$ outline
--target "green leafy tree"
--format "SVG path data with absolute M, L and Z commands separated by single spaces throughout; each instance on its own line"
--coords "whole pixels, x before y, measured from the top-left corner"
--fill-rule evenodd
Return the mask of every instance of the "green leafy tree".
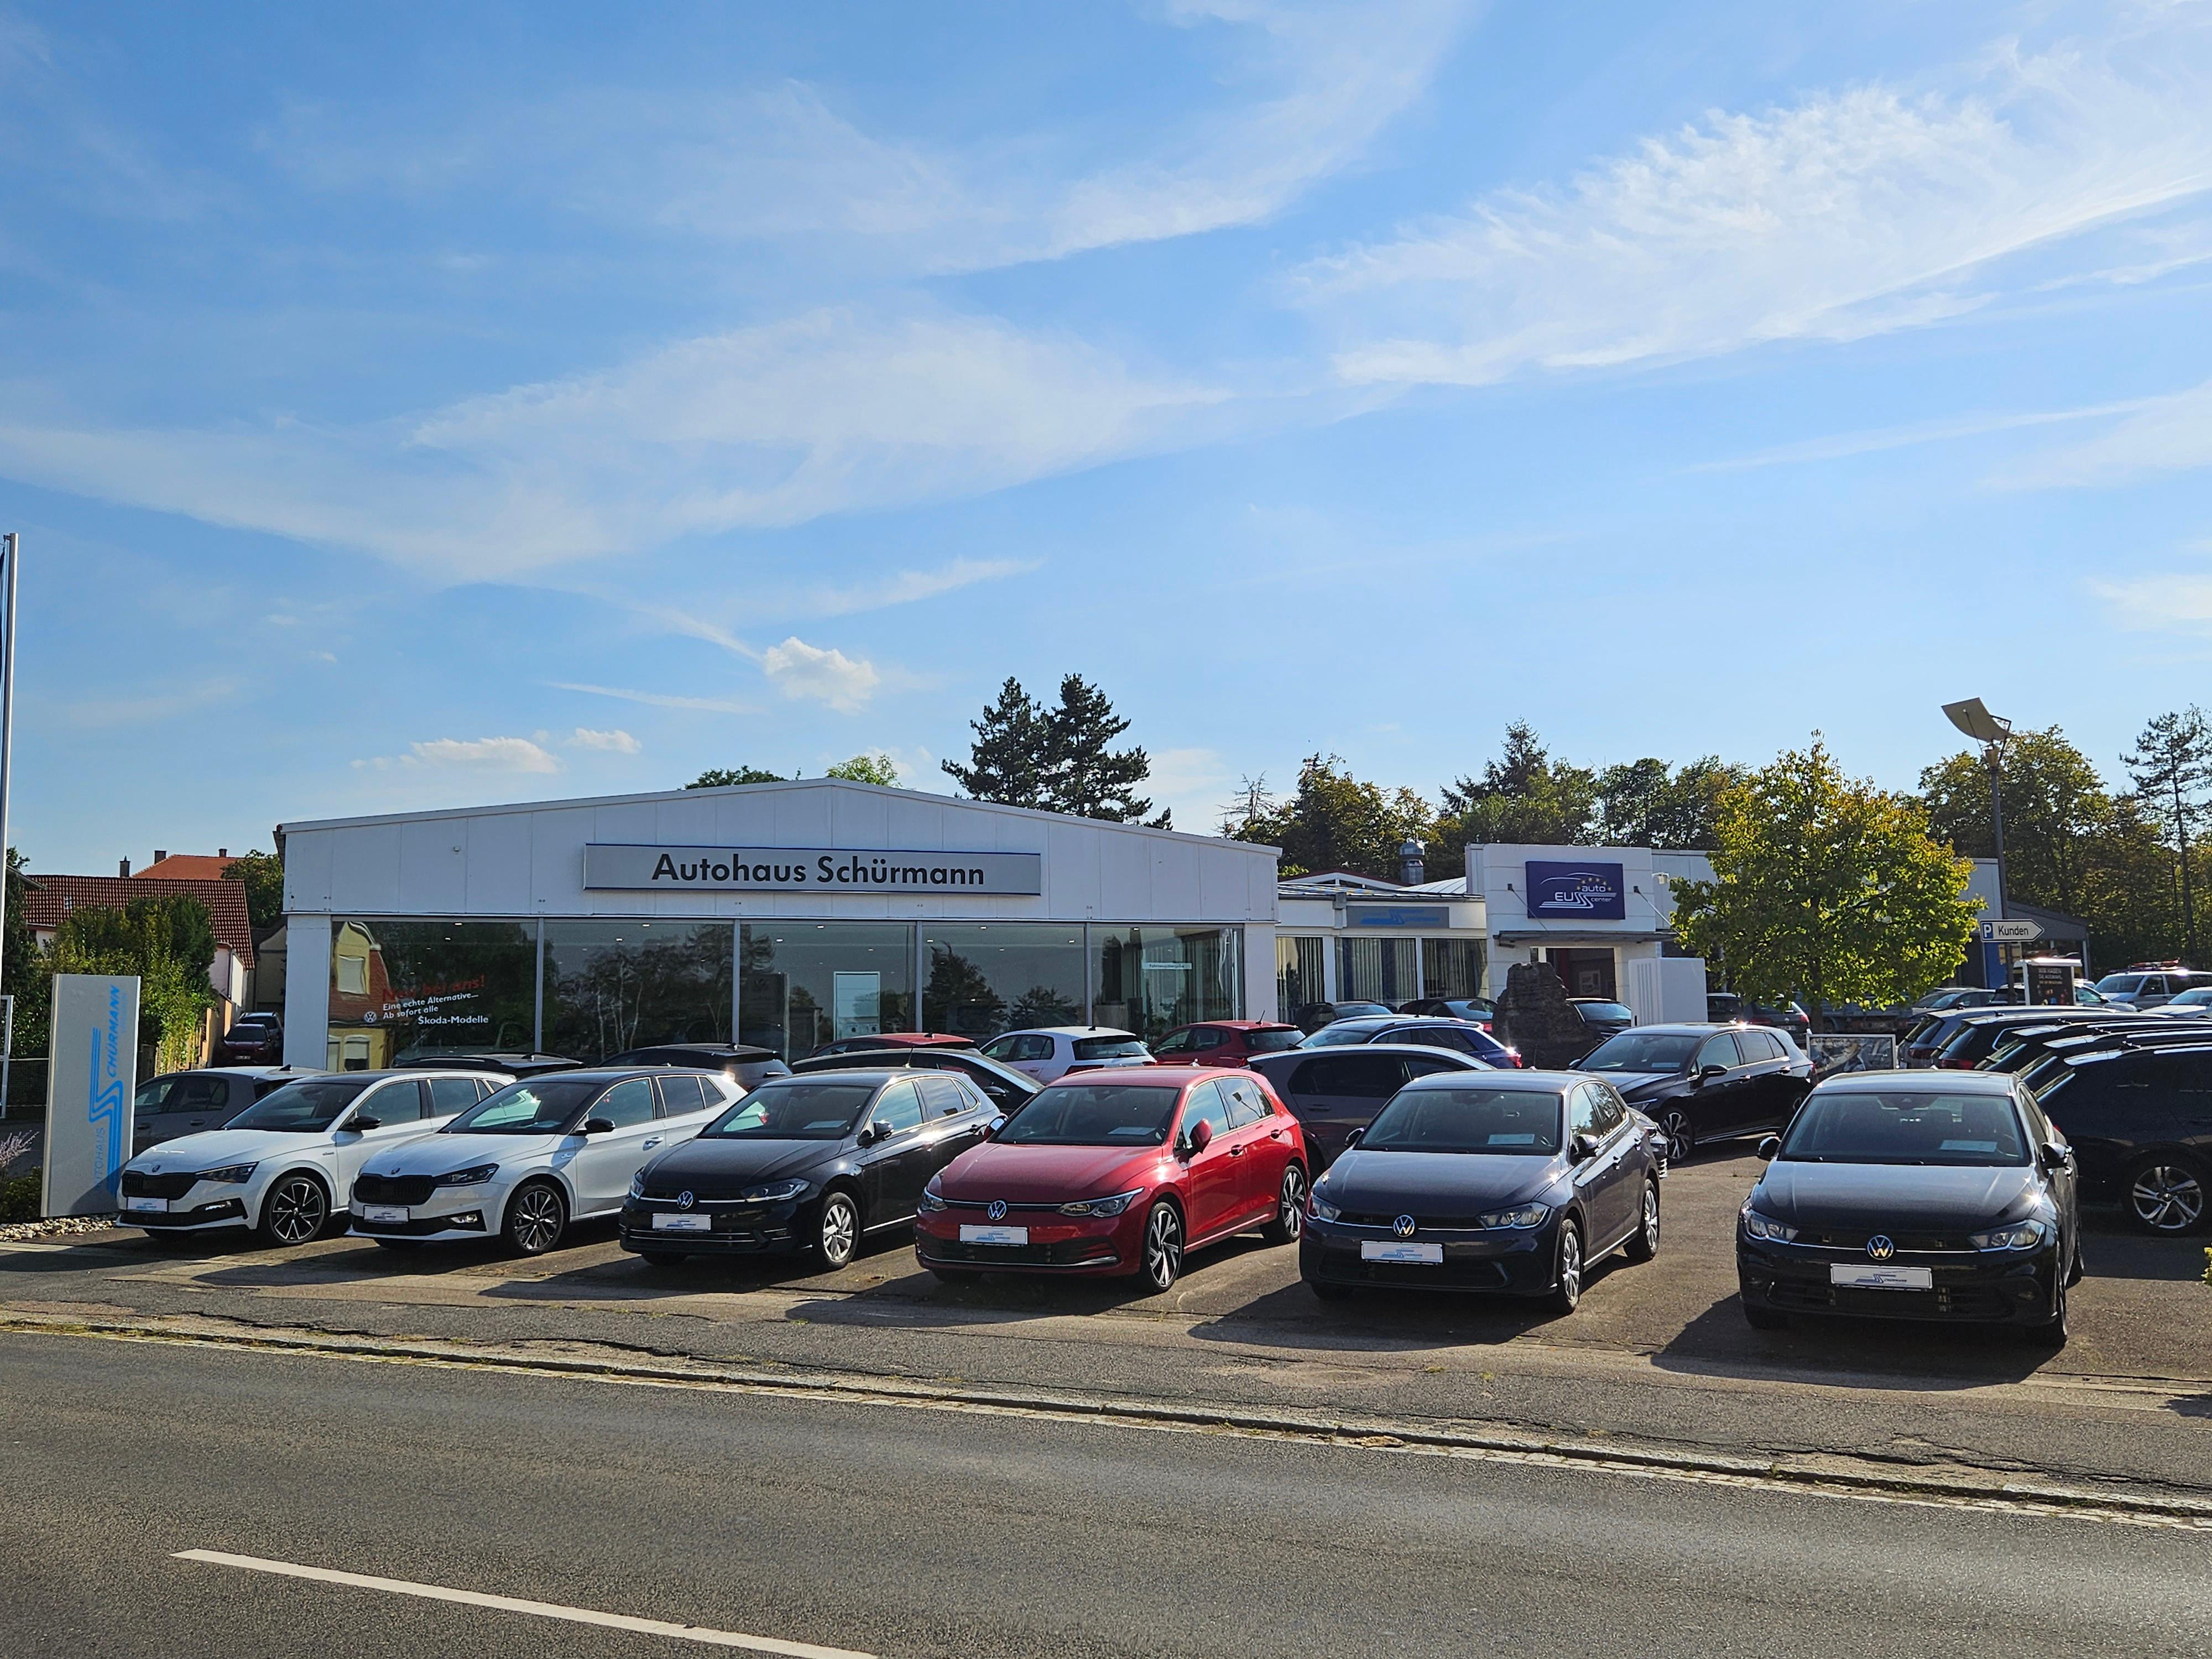
M 1011 676 L 971 727 L 975 735 L 966 765 L 948 758 L 940 764 L 966 794 L 975 799 L 1117 822 L 1145 822 L 1154 827 L 1169 827 L 1170 816 L 1165 810 L 1151 817 L 1153 802 L 1137 793 L 1150 775 L 1149 757 L 1141 747 L 1112 748 L 1130 724 L 1116 714 L 1103 691 L 1073 673 L 1062 678 L 1057 706 L 1042 706 Z
M 22 856 L 12 846 L 6 851 L 4 939 L 0 939 L 0 988 L 14 998 L 13 1053 L 18 1056 L 35 1056 L 47 1054 L 52 972 L 27 921 Z
M 2096 841 L 2111 822 L 2114 803 L 2094 763 L 2055 726 L 2044 730 L 2015 732 L 2005 744 L 1999 774 L 2004 803 L 2007 896 L 2078 916 L 2084 915 L 2087 881 L 2097 858 Z M 1993 857 L 1995 848 L 1990 771 L 1979 750 L 1963 750 L 1921 772 L 1920 785 L 1932 832 L 1969 857 Z
M 898 786 L 896 768 L 888 754 L 879 750 L 861 753 L 826 769 L 825 777 L 891 787 Z
M 2146 816 L 2160 824 L 2175 849 L 2173 889 L 2180 933 L 2186 958 L 2194 963 L 2199 952 L 2191 834 L 2205 808 L 2206 790 L 2212 786 L 2212 726 L 2200 708 L 2192 706 L 2185 711 L 2163 714 L 2151 720 L 2138 737 L 2134 750 L 2121 758 L 2135 784 Z
M 780 775 L 746 766 L 735 769 L 709 769 L 684 787 L 688 789 L 718 787 L 757 783 L 788 781 Z
M 233 860 L 224 872 L 222 878 L 240 882 L 246 887 L 250 923 L 255 930 L 273 927 L 282 921 L 283 915 L 283 866 L 280 856 L 254 849 Z
M 1443 789 L 1431 855 L 1435 868 L 1457 867 L 1467 845 L 1492 843 L 1589 844 L 1596 839 L 1599 793 L 1597 775 L 1588 769 L 1553 759 L 1528 723 L 1516 720 L 1507 726 L 1501 756 L 1486 764 L 1480 777 L 1462 776 Z
M 205 905 L 189 895 L 162 895 L 133 900 L 121 910 L 94 905 L 77 906 L 62 921 L 43 967 L 48 974 L 134 975 L 140 979 L 141 1041 L 152 1041 L 157 1047 L 157 1066 L 167 1072 L 194 1064 L 204 1011 L 215 999 L 208 977 L 217 945 Z
M 1225 825 L 1231 838 L 1278 846 L 1282 851 L 1281 872 L 1294 875 L 1340 870 L 1384 880 L 1398 879 L 1400 849 L 1408 838 L 1425 844 L 1436 830 L 1432 809 L 1422 797 L 1402 787 L 1392 792 L 1352 775 L 1340 756 L 1313 754 L 1302 763 L 1297 793 L 1279 803 L 1268 802 L 1262 785 L 1248 798 L 1258 809 Z
M 1808 751 L 1791 751 L 1723 793 L 1711 856 L 1716 880 L 1676 884 L 1674 922 L 1685 947 L 1723 965 L 1733 988 L 1756 1001 L 1799 1000 L 1821 1024 L 1825 1003 L 1851 1001 L 1878 1006 L 1911 1001 L 1941 982 L 1965 959 L 1979 904 L 1965 897 L 1971 864 L 1929 836 L 1925 810 L 1917 800 L 1845 777 L 1817 737 Z
M 1708 850 L 1713 846 L 1721 794 L 1747 776 L 1745 769 L 1709 756 L 1672 768 L 1664 761 L 1651 757 L 1607 768 L 1595 775 L 1599 814 L 1597 834 L 1605 843 L 1675 850 Z

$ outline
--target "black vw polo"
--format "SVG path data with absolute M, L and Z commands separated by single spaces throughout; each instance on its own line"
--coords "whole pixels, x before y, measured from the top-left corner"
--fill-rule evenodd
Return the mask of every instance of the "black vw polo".
M 1771 1162 L 1739 1213 L 1737 1253 L 1742 1307 L 1753 1327 L 1772 1329 L 1796 1312 L 2019 1325 L 2028 1339 L 2057 1347 L 2067 1339 L 2067 1288 L 2081 1273 L 2074 1158 L 2063 1139 L 2014 1077 L 1993 1073 L 1887 1072 L 1842 1074 L 1815 1087 L 1781 1139 L 1770 1137 L 1759 1149 Z
M 619 1222 L 621 1245 L 657 1265 L 691 1255 L 809 1251 L 833 1268 L 851 1261 L 867 1234 L 910 1223 L 927 1182 L 955 1157 L 982 1139 L 998 1109 L 966 1079 L 946 1073 L 856 1070 L 765 1082 L 699 1133 L 645 1164 L 633 1182 Z

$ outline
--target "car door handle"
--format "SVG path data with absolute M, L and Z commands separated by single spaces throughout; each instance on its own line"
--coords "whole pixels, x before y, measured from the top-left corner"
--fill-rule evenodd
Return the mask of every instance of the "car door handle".
M 1247 1146 L 1242 1144 L 1230 1147 L 1230 1156 L 1234 1157 L 1242 1157 L 1247 1150 Z
M 662 1137 L 658 1136 L 644 1140 L 641 1144 L 641 1149 L 650 1149 L 661 1144 Z
M 1285 1131 L 1279 1127 L 1269 1130 L 1269 1136 L 1271 1139 L 1282 1140 L 1285 1137 Z

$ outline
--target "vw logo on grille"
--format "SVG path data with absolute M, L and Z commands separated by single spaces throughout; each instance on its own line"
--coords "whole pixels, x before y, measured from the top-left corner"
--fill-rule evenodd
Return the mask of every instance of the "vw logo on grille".
M 693 1207 L 696 1200 L 695 1194 L 691 1190 L 687 1189 L 678 1194 L 676 1201 L 679 1209 L 689 1210 Z
M 1416 1220 L 1411 1214 L 1401 1214 L 1395 1218 L 1392 1224 L 1394 1234 L 1402 1239 L 1412 1237 L 1416 1230 Z
M 987 1209 L 987 1215 L 990 1220 L 996 1221 L 1003 1219 L 1008 1212 L 1008 1206 L 1006 1200 L 997 1200 L 990 1202 Z
M 1884 1235 L 1875 1235 L 1869 1238 L 1866 1246 L 1867 1254 L 1873 1261 L 1882 1261 L 1890 1260 L 1896 1254 L 1896 1247 L 1893 1239 Z

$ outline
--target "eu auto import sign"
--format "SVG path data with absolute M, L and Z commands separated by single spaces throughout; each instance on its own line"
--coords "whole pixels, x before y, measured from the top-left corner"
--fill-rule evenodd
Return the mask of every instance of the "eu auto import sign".
M 137 976 L 58 975 L 54 980 L 42 1206 L 46 1217 L 103 1214 L 118 1211 L 117 1187 L 122 1165 L 131 1155 L 137 1050 L 140 981 Z
M 588 890 L 642 891 L 721 891 L 916 892 L 1034 896 L 1041 893 L 1041 854 L 1027 853 L 676 846 L 592 843 L 585 847 L 585 887 Z
M 1625 920 L 1625 888 L 1622 866 L 1620 863 L 1530 861 L 1525 863 L 1526 913 L 1529 917 L 1581 921 Z

